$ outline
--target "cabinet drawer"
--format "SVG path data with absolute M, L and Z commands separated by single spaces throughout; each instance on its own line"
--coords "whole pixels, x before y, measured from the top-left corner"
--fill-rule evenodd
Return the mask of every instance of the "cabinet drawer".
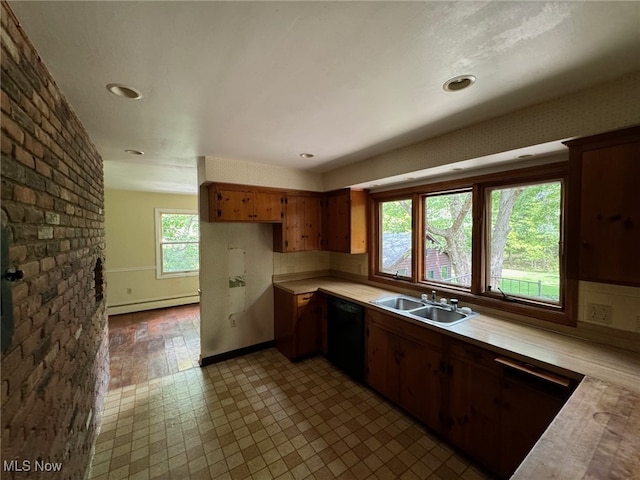
M 308 293 L 300 294 L 296 295 L 296 303 L 298 307 L 306 306 L 306 305 L 310 303 L 314 296 L 314 292 L 312 292 Z
M 432 331 L 427 328 L 381 312 L 371 309 L 367 309 L 367 321 L 375 323 L 385 329 L 399 335 L 416 341 L 422 344 L 427 344 L 433 347 L 440 348 L 443 343 L 443 336 L 436 332 Z
M 495 360 L 498 355 L 497 353 L 467 343 L 455 341 L 451 341 L 450 346 L 450 351 L 451 355 L 456 357 L 461 360 L 486 368 L 490 370 L 499 371 L 501 366 Z

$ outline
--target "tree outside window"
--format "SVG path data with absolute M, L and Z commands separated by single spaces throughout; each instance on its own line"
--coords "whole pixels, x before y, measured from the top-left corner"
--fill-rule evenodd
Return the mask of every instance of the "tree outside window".
M 199 221 L 197 213 L 192 211 L 156 209 L 157 248 L 158 252 L 157 273 L 158 278 L 192 275 L 196 275 L 199 269 Z

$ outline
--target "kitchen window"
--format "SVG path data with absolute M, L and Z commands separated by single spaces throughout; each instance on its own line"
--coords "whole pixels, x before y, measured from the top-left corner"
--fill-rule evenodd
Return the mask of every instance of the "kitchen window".
M 435 289 L 439 297 L 455 298 L 472 303 L 561 323 L 574 325 L 577 294 L 575 282 L 567 282 L 567 260 L 563 250 L 565 244 L 567 207 L 566 197 L 567 169 L 565 162 L 441 183 L 371 194 L 373 205 L 372 211 L 373 239 L 371 280 L 412 288 L 428 293 Z M 397 246 L 403 238 L 402 249 Z
M 157 254 L 156 269 L 158 279 L 197 275 L 199 270 L 199 220 L 197 212 L 190 210 L 162 209 L 157 208 L 156 213 L 156 250 Z

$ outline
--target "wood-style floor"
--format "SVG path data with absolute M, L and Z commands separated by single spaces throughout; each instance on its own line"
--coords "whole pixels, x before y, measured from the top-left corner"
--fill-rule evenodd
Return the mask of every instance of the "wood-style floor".
M 198 304 L 189 305 L 113 316 L 109 316 L 110 366 L 110 389 L 131 385 L 166 376 L 198 366 L 200 351 L 200 313 Z

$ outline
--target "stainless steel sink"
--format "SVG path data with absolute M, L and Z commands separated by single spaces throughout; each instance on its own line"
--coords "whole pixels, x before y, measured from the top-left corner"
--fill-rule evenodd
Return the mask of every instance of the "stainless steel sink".
M 410 310 L 416 309 L 423 306 L 423 304 L 420 300 L 409 297 L 403 296 L 394 296 L 380 299 L 373 302 L 377 305 L 389 308 L 395 310 L 405 311 Z
M 443 308 L 435 306 L 425 306 L 410 312 L 412 315 L 431 320 L 437 323 L 452 324 L 466 319 L 471 316 L 459 311 L 455 311 L 447 310 Z
M 448 307 L 437 304 L 426 303 L 417 298 L 411 297 L 404 295 L 396 295 L 382 298 L 372 301 L 373 304 L 383 308 L 403 315 L 412 318 L 430 323 L 449 326 L 465 320 L 475 315 L 475 312 L 468 312 L 457 310 L 452 310 Z

